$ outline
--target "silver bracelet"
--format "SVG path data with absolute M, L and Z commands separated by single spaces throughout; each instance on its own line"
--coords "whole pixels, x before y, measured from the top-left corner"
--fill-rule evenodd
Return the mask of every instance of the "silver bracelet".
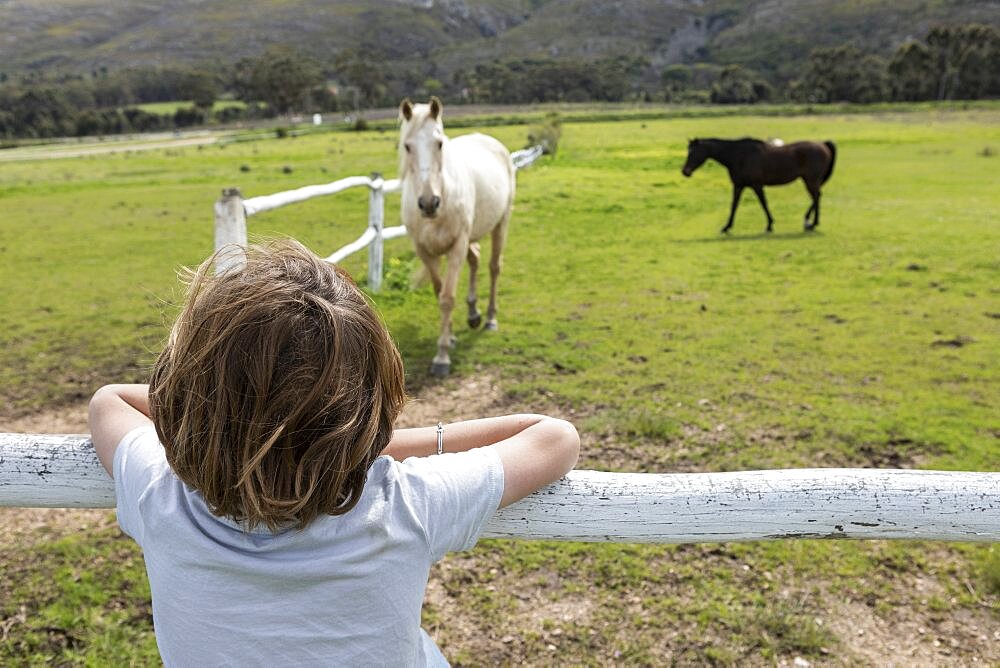
M 444 450 L 443 445 L 443 424 L 440 422 L 438 422 L 436 427 L 437 443 L 437 454 L 439 455 L 443 454 Z

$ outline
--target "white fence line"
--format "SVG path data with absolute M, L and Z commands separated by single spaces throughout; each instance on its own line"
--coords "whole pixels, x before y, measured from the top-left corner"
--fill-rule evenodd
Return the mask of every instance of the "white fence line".
M 717 473 L 655 474 L 573 471 L 563 479 L 498 512 L 487 524 L 485 536 L 505 538 L 638 543 L 714 543 L 797 538 L 912 539 L 976 542 L 1000 542 L 1000 473 L 861 469 L 800 469 Z M 113 483 L 100 465 L 87 435 L 0 434 L 0 507 L 62 507 L 111 508 L 115 504 Z
M 368 276 L 368 288 L 377 292 L 381 286 L 383 270 L 383 241 L 407 234 L 404 226 L 384 228 L 384 194 L 402 190 L 399 179 L 383 180 L 379 173 L 369 176 L 351 176 L 325 184 L 305 186 L 294 190 L 244 199 L 237 188 L 225 189 L 215 205 L 215 248 L 217 252 L 227 246 L 232 246 L 231 250 L 222 252 L 217 263 L 217 271 L 222 271 L 240 261 L 239 247 L 247 245 L 246 217 L 320 196 L 332 195 L 350 188 L 365 187 L 370 189 L 368 226 L 359 238 L 325 258 L 327 262 L 336 263 L 365 247 L 369 247 Z M 534 163 L 545 151 L 541 144 L 511 153 L 516 170 Z

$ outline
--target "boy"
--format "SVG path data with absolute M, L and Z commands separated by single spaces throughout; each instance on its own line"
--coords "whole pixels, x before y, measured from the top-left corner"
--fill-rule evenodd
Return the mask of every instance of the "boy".
M 90 426 L 97 455 L 115 482 L 119 524 L 143 549 L 152 595 L 154 628 L 165 665 L 448 665 L 434 643 L 418 626 L 430 566 L 448 551 L 472 548 L 491 514 L 566 474 L 576 463 L 580 439 L 570 423 L 539 415 L 513 415 L 417 429 L 392 429 L 405 400 L 402 361 L 383 324 L 350 279 L 293 241 L 249 249 L 245 265 L 214 277 L 210 260 L 192 276 L 185 305 L 154 368 L 149 385 L 109 385 L 97 391 L 90 403 Z

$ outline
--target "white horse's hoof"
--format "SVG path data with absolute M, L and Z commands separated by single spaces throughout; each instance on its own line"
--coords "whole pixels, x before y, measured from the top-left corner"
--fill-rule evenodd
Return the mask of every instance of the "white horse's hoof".
M 497 331 L 499 327 L 497 320 L 491 320 L 486 323 L 484 329 L 488 331 Z
M 432 375 L 438 378 L 443 378 L 448 376 L 450 372 L 450 363 L 433 362 L 430 371 Z

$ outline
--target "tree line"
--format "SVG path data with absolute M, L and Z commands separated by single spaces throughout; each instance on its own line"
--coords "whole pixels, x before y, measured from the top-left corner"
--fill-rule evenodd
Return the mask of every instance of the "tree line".
M 671 66 L 664 69 L 661 78 L 666 99 L 678 101 L 725 103 L 753 103 L 771 100 L 825 103 L 834 102 L 870 103 L 892 101 L 915 101 L 1000 98 L 1000 31 L 991 26 L 976 24 L 932 27 L 923 41 L 911 41 L 899 47 L 890 59 L 866 53 L 850 45 L 814 49 L 803 64 L 800 76 L 780 86 L 766 80 L 753 70 L 736 65 L 710 69 L 705 66 Z
M 644 58 L 624 56 L 587 61 L 525 58 L 477 65 L 441 78 L 433 62 L 389 67 L 376 51 L 344 50 L 332 63 L 322 64 L 289 48 L 272 48 L 257 57 L 244 59 L 224 69 L 190 68 L 135 68 L 111 73 L 103 68 L 84 75 L 47 76 L 37 72 L 13 77 L 0 71 L 0 138 L 75 136 L 178 129 L 190 126 L 312 112 L 354 112 L 375 106 L 393 106 L 404 96 L 440 95 L 460 103 L 514 103 L 600 101 L 658 101 L 688 103 L 744 104 L 786 100 L 822 103 L 975 99 L 1000 97 L 1000 31 L 990 25 L 935 26 L 923 40 L 904 43 L 890 58 L 865 53 L 851 46 L 815 49 L 803 63 L 798 77 L 789 81 L 773 81 L 745 66 L 702 63 L 672 65 L 657 69 Z M 141 110 L 138 104 L 187 100 L 190 104 L 167 114 Z M 214 103 L 223 96 L 246 103 L 216 108 Z

